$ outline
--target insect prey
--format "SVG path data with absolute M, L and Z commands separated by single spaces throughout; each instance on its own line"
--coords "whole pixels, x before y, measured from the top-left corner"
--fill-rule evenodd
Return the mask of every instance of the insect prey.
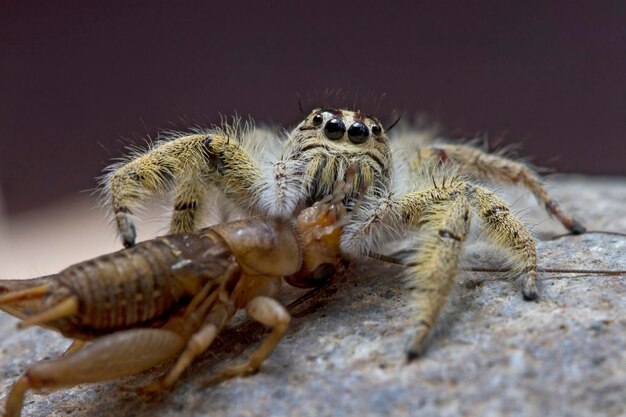
M 244 309 L 249 317 L 271 328 L 271 332 L 246 362 L 227 369 L 213 379 L 219 380 L 256 371 L 282 338 L 290 322 L 288 311 L 274 298 L 283 278 L 300 287 L 311 287 L 331 275 L 341 259 L 339 248 L 339 230 L 345 222 L 346 211 L 342 203 L 344 190 L 339 186 L 334 196 L 303 210 L 294 222 L 258 217 L 218 225 L 192 233 L 174 234 L 146 241 L 129 248 L 73 265 L 57 274 L 29 280 L 0 280 L 0 308 L 22 320 L 18 327 L 38 325 L 56 330 L 75 341 L 63 357 L 30 365 L 14 384 L 6 400 L 6 417 L 19 417 L 26 392 L 31 389 L 58 388 L 128 376 L 174 359 L 175 363 L 164 377 L 138 390 L 146 392 L 170 388 L 193 360 L 207 349 L 237 310 Z

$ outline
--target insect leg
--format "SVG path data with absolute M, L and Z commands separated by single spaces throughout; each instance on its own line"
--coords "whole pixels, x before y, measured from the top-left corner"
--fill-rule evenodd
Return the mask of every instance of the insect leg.
M 287 329 L 291 319 L 289 314 L 285 308 L 277 301 L 271 298 L 263 296 L 257 296 L 248 303 L 246 307 L 246 312 L 249 317 L 267 326 L 273 328 L 271 332 L 263 341 L 260 347 L 254 352 L 246 362 L 226 369 L 220 373 L 206 380 L 204 385 L 208 385 L 237 376 L 248 374 L 256 372 L 264 361 L 266 360 L 283 337 Z
M 227 321 L 236 312 L 231 302 L 225 302 L 221 300 L 228 297 L 216 289 L 213 282 L 209 281 L 194 297 L 187 307 L 184 315 L 180 319 L 182 323 L 174 320 L 167 325 L 184 332 L 184 327 L 191 326 L 192 331 L 186 331 L 187 337 L 185 348 L 178 358 L 175 364 L 165 376 L 145 386 L 133 387 L 131 389 L 140 393 L 158 392 L 171 387 L 197 356 L 201 354 L 209 348 Z M 228 280 L 238 269 L 237 264 L 232 264 L 224 274 L 224 280 Z M 201 269 L 195 272 L 202 273 Z
M 145 386 L 134 388 L 134 390 L 140 393 L 144 393 L 157 392 L 171 387 L 185 370 L 186 370 L 196 357 L 208 349 L 228 319 L 233 313 L 231 304 L 221 304 L 220 306 L 214 307 L 210 313 L 205 319 L 205 324 L 187 340 L 185 348 L 177 360 L 175 364 L 164 377 Z M 203 309 L 210 304 L 211 297 L 208 297 L 199 307 L 198 311 Z
M 83 347 L 86 343 L 86 341 L 78 339 L 75 339 L 63 354 L 63 356 L 67 356 L 71 355 L 76 352 Z
M 184 338 L 173 332 L 160 329 L 134 329 L 119 332 L 100 338 L 69 356 L 42 362 L 30 366 L 13 386 L 7 397 L 5 417 L 18 417 L 22 408 L 25 394 L 28 389 L 51 388 L 58 388 L 76 385 L 89 382 L 95 382 L 117 378 L 137 373 L 162 363 L 173 357 L 184 348 L 185 343 Z
M 184 350 L 179 357 L 174 366 L 164 377 L 153 382 L 145 386 L 133 387 L 132 390 L 142 394 L 161 391 L 171 387 L 197 356 L 203 353 L 214 341 L 219 331 L 218 327 L 211 323 L 204 326 L 189 339 Z
M 75 296 L 71 296 L 64 299 L 50 308 L 32 316 L 24 318 L 17 326 L 22 329 L 34 325 L 41 325 L 51 321 L 66 317 L 72 316 L 78 312 L 79 304 L 78 300 Z

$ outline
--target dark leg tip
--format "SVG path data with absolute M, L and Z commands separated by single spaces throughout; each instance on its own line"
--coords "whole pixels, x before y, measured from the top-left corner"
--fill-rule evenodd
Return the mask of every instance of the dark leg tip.
M 574 219 L 572 223 L 568 229 L 569 229 L 572 234 L 577 235 L 585 233 L 587 230 L 580 222 Z
M 522 293 L 524 300 L 528 301 L 532 301 L 538 299 L 538 292 L 536 280 L 536 273 L 532 270 L 528 275 L 523 278 L 522 285 Z
M 127 248 L 131 247 L 135 245 L 136 237 L 136 231 L 134 225 L 130 223 L 127 230 L 123 232 L 123 239 L 124 247 Z
M 422 352 L 415 349 L 411 349 L 406 352 L 406 357 L 407 363 L 410 363 L 417 359 L 421 356 Z
M 538 298 L 538 294 L 537 290 L 534 286 L 533 288 L 524 288 L 522 291 L 523 297 L 525 301 L 532 301 L 537 299 Z
M 406 350 L 406 362 L 409 363 L 413 362 L 414 360 L 418 359 L 423 356 L 424 356 L 424 352 L 426 351 L 426 347 L 422 342 L 418 345 L 414 344 Z
M 125 208 L 120 210 L 116 214 L 116 218 L 115 218 L 118 230 L 121 236 L 124 247 L 127 248 L 134 246 L 136 238 L 136 230 L 134 225 L 130 217 L 131 213 L 129 209 Z
M 134 226 L 130 226 L 132 227 L 130 229 L 131 233 L 124 233 L 122 236 L 123 244 L 125 248 L 129 248 L 134 246 L 135 245 L 136 237 Z

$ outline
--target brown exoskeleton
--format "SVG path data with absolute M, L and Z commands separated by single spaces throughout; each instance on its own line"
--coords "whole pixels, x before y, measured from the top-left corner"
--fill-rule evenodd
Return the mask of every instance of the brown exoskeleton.
M 5 417 L 20 416 L 26 391 L 30 389 L 57 388 L 117 378 L 137 373 L 175 358 L 175 364 L 163 378 L 140 390 L 151 391 L 170 387 L 197 356 L 206 350 L 236 311 L 244 307 L 249 317 L 271 328 L 271 332 L 247 362 L 227 369 L 213 379 L 218 380 L 256 371 L 282 338 L 291 319 L 284 306 L 272 298 L 285 276 L 292 285 L 310 287 L 325 274 L 332 273 L 340 260 L 339 239 L 345 213 L 341 194 L 304 209 L 293 223 L 257 217 L 219 225 L 194 233 L 171 235 L 147 241 L 130 248 L 71 266 L 57 274 L 29 280 L 0 280 L 0 308 L 22 319 L 20 327 L 39 325 L 56 330 L 75 341 L 64 357 L 31 365 L 14 384 L 7 398 Z

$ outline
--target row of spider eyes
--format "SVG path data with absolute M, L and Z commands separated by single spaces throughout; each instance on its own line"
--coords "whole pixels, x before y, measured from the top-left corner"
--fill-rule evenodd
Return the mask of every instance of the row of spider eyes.
M 328 139 L 335 140 L 341 139 L 346 132 L 346 127 L 344 123 L 340 118 L 333 117 L 324 124 L 324 131 L 325 135 Z M 368 128 L 363 122 L 355 121 L 347 130 L 350 141 L 356 144 L 361 144 L 367 141 L 370 132 Z M 321 126 L 324 120 L 324 117 L 322 113 L 318 113 L 312 118 L 313 125 L 317 127 Z M 381 126 L 377 124 L 373 124 L 370 129 L 374 135 L 379 135 L 383 132 Z

